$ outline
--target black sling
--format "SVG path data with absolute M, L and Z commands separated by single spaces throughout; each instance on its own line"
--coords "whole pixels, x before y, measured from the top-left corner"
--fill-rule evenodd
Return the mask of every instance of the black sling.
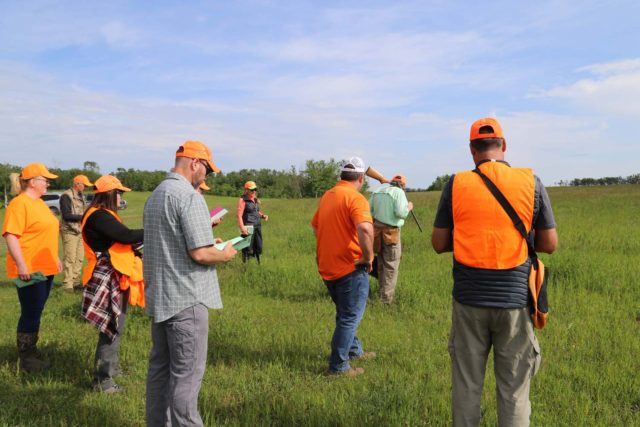
M 526 228 L 521 219 L 513 207 L 496 185 L 483 173 L 477 167 L 472 171 L 479 175 L 489 190 L 510 218 L 512 221 L 515 227 L 525 240 L 527 243 L 529 256 L 531 259 L 535 269 L 538 269 L 537 258 L 537 254 L 535 250 L 533 235 L 533 230 L 529 233 L 527 233 Z
M 530 234 L 526 232 L 526 228 L 521 219 L 513 207 L 504 195 L 490 179 L 476 167 L 473 172 L 479 175 L 489 190 L 511 219 L 515 227 L 527 243 L 529 257 L 531 260 L 532 268 L 530 275 L 535 271 L 537 274 L 541 274 L 543 278 L 541 284 L 535 286 L 534 291 L 529 285 L 529 296 L 531 303 L 531 315 L 534 326 L 538 329 L 543 329 L 547 321 L 548 309 L 547 284 L 548 278 L 548 271 L 538 259 L 534 244 L 533 224 Z

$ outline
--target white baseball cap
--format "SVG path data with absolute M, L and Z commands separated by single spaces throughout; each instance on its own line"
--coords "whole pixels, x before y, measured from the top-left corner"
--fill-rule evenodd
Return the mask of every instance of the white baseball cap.
M 341 172 L 348 172 L 365 173 L 365 165 L 363 160 L 359 157 L 354 157 L 344 160 L 341 168 Z

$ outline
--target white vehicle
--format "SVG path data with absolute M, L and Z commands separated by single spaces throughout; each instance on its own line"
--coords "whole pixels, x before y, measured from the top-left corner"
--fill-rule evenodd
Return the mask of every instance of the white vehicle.
M 50 209 L 55 215 L 60 215 L 60 206 L 59 202 L 62 192 L 50 192 L 41 196 L 41 198 Z
M 49 192 L 40 197 L 55 215 L 60 215 L 60 196 L 64 193 L 60 192 Z M 92 200 L 94 195 L 91 193 L 84 195 L 88 205 Z M 120 210 L 124 209 L 128 206 L 126 200 L 122 199 L 120 205 L 118 208 Z

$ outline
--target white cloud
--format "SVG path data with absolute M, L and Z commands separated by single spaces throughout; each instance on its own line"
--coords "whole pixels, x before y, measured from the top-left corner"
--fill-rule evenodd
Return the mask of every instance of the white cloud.
M 627 116 L 640 120 L 640 59 L 629 59 L 626 60 L 595 64 L 580 68 L 578 71 L 587 72 L 594 75 L 594 77 L 581 79 L 571 84 L 552 88 L 533 95 L 535 97 L 541 97 L 562 99 L 568 101 L 578 108 L 615 116 Z

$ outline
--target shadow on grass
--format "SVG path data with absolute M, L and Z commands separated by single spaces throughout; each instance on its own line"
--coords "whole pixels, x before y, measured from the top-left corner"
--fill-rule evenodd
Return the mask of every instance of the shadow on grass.
M 280 301 L 284 300 L 285 301 L 297 303 L 304 302 L 315 302 L 330 299 L 325 287 L 319 289 L 296 293 L 279 288 L 274 287 L 272 288 L 263 288 L 265 287 L 259 289 L 258 293 L 262 296 Z
M 252 348 L 250 343 L 239 342 L 234 338 L 227 339 L 217 336 L 215 342 L 210 340 L 208 347 L 208 363 L 213 366 L 220 364 L 227 366 L 234 366 L 246 362 L 256 369 L 261 369 L 266 365 L 279 365 L 287 370 L 311 375 L 321 374 L 325 368 L 324 356 L 311 349 L 300 346 L 296 348 L 289 347 L 283 348 Z
M 63 319 L 81 323 L 86 323 L 86 320 L 82 317 L 81 313 L 81 309 L 82 301 L 70 301 L 65 303 L 65 305 L 59 309 L 61 318 Z
M 102 426 L 129 426 L 140 425 L 141 421 L 135 422 L 118 411 L 111 408 L 112 404 L 97 402 L 92 397 L 88 402 L 84 399 L 94 393 L 90 388 L 90 380 L 86 356 L 77 351 L 70 349 L 51 346 L 44 346 L 41 350 L 52 363 L 52 367 L 43 373 L 27 374 L 18 370 L 16 348 L 5 344 L 0 348 L 0 356 L 3 362 L 8 362 L 9 369 L 0 378 L 0 400 L 2 408 L 0 412 L 0 425 L 15 426 L 37 425 Z M 105 396 L 105 400 L 118 399 L 118 396 Z

